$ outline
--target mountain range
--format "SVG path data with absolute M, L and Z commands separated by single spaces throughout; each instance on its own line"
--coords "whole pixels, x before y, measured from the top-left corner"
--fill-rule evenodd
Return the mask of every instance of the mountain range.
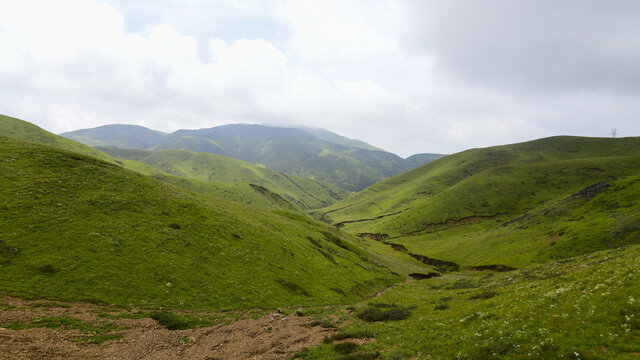
M 127 149 L 156 150 L 185 150 L 218 154 L 238 159 L 279 171 L 334 185 L 350 191 L 359 191 L 376 182 L 444 156 L 440 154 L 418 154 L 405 159 L 357 140 L 349 139 L 328 131 L 319 129 L 302 129 L 243 124 L 233 124 L 198 130 L 180 130 L 167 134 L 139 126 L 131 125 L 106 125 L 95 128 L 67 132 L 60 135 L 91 146 L 110 146 Z

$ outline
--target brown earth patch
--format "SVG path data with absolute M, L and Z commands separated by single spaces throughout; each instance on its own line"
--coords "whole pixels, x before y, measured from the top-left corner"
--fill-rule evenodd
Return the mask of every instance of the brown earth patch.
M 556 235 L 550 238 L 545 241 L 548 245 L 549 244 L 553 243 L 560 238 L 560 235 Z
M 269 312 L 255 319 L 247 315 L 239 320 L 228 319 L 224 322 L 213 326 L 186 330 L 168 330 L 150 318 L 136 319 L 115 319 L 102 317 L 97 314 L 104 313 L 104 308 L 96 305 L 80 303 L 62 303 L 43 301 L 28 301 L 7 297 L 0 297 L 0 359 L 103 359 L 199 359 L 203 360 L 226 359 L 286 359 L 303 348 L 320 344 L 325 336 L 329 335 L 336 330 L 308 326 L 309 318 Z M 20 330 L 11 330 L 2 327 L 16 321 L 29 322 L 37 317 L 70 317 L 97 324 L 107 323 L 128 329 L 112 332 L 123 337 L 118 340 L 109 340 L 99 344 L 77 341 L 87 334 L 80 331 L 51 328 L 36 328 Z M 108 313 L 114 314 L 128 312 L 121 309 L 107 309 Z M 243 316 L 236 313 L 229 316 Z

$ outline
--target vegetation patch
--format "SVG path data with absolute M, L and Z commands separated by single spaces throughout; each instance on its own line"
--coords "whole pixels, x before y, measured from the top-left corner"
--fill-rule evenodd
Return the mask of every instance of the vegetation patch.
M 360 330 L 350 331 L 343 329 L 339 333 L 323 338 L 323 343 L 331 343 L 335 341 L 350 339 L 366 339 L 375 337 L 373 333 L 369 330 Z
M 304 289 L 300 286 L 294 282 L 288 281 L 282 278 L 279 278 L 275 281 L 279 284 L 284 288 L 293 293 L 302 295 L 307 296 L 309 296 L 309 293 Z
M 392 321 L 396 321 L 403 320 L 409 317 L 411 313 L 415 306 L 406 307 L 402 307 L 392 306 L 394 307 L 382 308 L 370 308 L 365 310 L 358 314 L 358 318 L 367 322 Z
M 36 317 L 29 322 L 25 323 L 19 321 L 6 324 L 0 326 L 12 330 L 19 330 L 35 328 L 45 328 L 69 330 L 78 330 L 86 335 L 73 341 L 82 342 L 86 342 L 101 343 L 108 340 L 121 339 L 122 335 L 113 332 L 127 329 L 127 327 L 117 326 L 111 324 L 107 322 L 97 324 L 86 322 L 76 318 L 66 316 L 64 317 Z
M 492 291 L 484 291 L 473 295 L 468 298 L 471 300 L 484 299 L 488 299 L 494 297 L 498 295 L 498 292 Z

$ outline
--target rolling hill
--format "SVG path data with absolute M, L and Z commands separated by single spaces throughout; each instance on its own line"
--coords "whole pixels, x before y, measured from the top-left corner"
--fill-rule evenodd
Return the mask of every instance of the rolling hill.
M 4 115 L 0 115 L 0 136 L 5 136 L 21 140 L 26 141 L 55 146 L 59 148 L 87 155 L 113 163 L 114 159 L 107 155 L 91 147 L 75 141 L 53 134 L 44 130 L 37 126 L 26 121 Z
M 321 184 L 313 181 L 275 172 L 237 160 L 215 155 L 183 152 L 182 156 L 169 156 L 167 152 L 160 152 L 150 158 L 165 157 L 162 161 L 155 160 L 151 161 L 156 168 L 136 160 L 116 158 L 94 148 L 48 132 L 28 122 L 3 115 L 0 119 L 0 134 L 16 139 L 49 145 L 95 157 L 124 167 L 186 189 L 206 195 L 258 206 L 264 209 L 306 211 L 310 209 L 328 205 L 346 196 L 347 191 L 325 184 Z M 126 150 L 111 148 L 110 152 L 121 151 L 114 156 L 127 154 Z M 183 163 L 174 163 L 167 165 L 172 161 L 179 161 Z M 129 128 L 126 126 L 116 126 L 116 128 Z M 185 174 L 194 178 L 184 178 Z M 149 161 L 149 157 L 141 156 Z M 136 154 L 135 149 L 131 154 Z M 199 166 L 198 171 L 194 170 Z
M 102 160 L 50 146 L 0 137 L 0 266 L 0 290 L 11 295 L 64 300 L 77 300 L 124 305 L 186 309 L 219 309 L 337 303 L 353 301 L 399 279 L 408 272 L 429 269 L 411 258 L 385 255 L 384 247 L 361 240 L 355 240 L 301 215 L 290 212 L 271 212 L 234 202 L 197 195 Z
M 207 153 L 198 153 L 180 150 L 145 151 L 141 150 L 127 150 L 111 147 L 98 147 L 97 149 L 117 158 L 133 160 L 149 165 L 167 174 L 204 181 L 212 181 L 218 183 L 243 183 L 245 188 L 258 192 L 267 190 L 272 193 L 276 193 L 290 203 L 304 211 L 327 206 L 347 196 L 348 192 L 342 189 L 326 184 L 319 183 L 308 179 L 275 171 L 239 160 L 220 155 Z
M 198 130 L 180 130 L 160 137 L 152 144 L 139 141 L 138 133 L 148 133 L 153 130 L 145 132 L 136 127 L 131 128 L 123 125 L 108 125 L 97 128 L 70 132 L 60 135 L 88 144 L 100 144 L 121 147 L 122 143 L 131 144 L 126 146 L 146 150 L 186 150 L 224 155 L 267 167 L 274 170 L 292 174 L 333 185 L 352 191 L 358 191 L 378 181 L 397 174 L 440 156 L 436 154 L 428 154 L 405 160 L 396 155 L 383 151 L 362 142 L 345 138 L 325 130 L 316 130 L 273 127 L 259 125 L 233 124 Z M 121 134 L 121 140 L 111 141 L 114 133 Z M 128 129 L 136 130 L 127 134 Z
M 471 150 L 448 156 L 405 173 L 378 183 L 315 214 L 352 233 L 379 233 L 389 237 L 389 241 L 403 245 L 411 252 L 451 261 L 467 266 L 498 264 L 519 267 L 535 262 L 581 254 L 637 241 L 636 225 L 640 219 L 634 210 L 639 194 L 635 176 L 640 175 L 640 138 L 602 138 L 554 137 L 518 144 Z M 617 199 L 608 205 L 608 199 Z M 611 232 L 617 233 L 612 240 Z

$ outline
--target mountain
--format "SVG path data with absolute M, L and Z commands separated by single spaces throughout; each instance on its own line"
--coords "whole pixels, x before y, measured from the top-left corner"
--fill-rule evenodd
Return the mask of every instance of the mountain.
M 148 160 L 153 159 L 154 167 L 132 159 L 115 158 L 102 151 L 63 137 L 48 132 L 28 122 L 4 116 L 0 119 L 0 134 L 17 139 L 49 145 L 98 158 L 144 174 L 191 191 L 218 198 L 222 198 L 273 210 L 291 210 L 304 212 L 310 209 L 328 205 L 346 196 L 347 191 L 332 186 L 258 167 L 241 161 L 210 154 L 185 153 L 180 156 L 169 156 L 168 152 L 161 152 L 144 158 Z M 111 148 L 111 152 L 117 151 L 116 157 L 123 157 L 127 150 Z M 129 128 L 117 124 L 116 128 Z M 182 175 L 181 178 L 170 174 Z M 193 176 L 185 179 L 184 175 Z M 136 150 L 130 151 L 135 154 Z
M 145 149 L 153 147 L 158 142 L 167 134 L 136 125 L 112 124 L 89 129 L 78 130 L 61 134 L 63 136 L 90 146 L 112 146 L 127 149 Z
M 367 246 L 304 216 L 289 212 L 271 212 L 234 202 L 200 196 L 95 158 L 49 146 L 0 137 L 0 225 L 0 289 L 13 295 L 150 307 L 167 307 L 183 309 L 220 309 L 338 303 L 356 300 L 401 278 L 404 271 L 422 267 L 420 263 L 396 266 L 397 258 L 378 253 L 375 247 Z
M 142 150 L 127 150 L 111 147 L 98 147 L 97 149 L 117 158 L 134 160 L 151 166 L 167 174 L 179 176 L 187 178 L 219 183 L 243 183 L 246 188 L 263 193 L 267 191 L 274 193 L 284 198 L 288 202 L 304 211 L 327 206 L 347 196 L 348 192 L 334 186 L 320 183 L 293 175 L 289 175 L 225 156 L 207 153 L 199 153 L 181 150 L 146 151 Z
M 351 139 L 321 128 L 303 127 L 296 127 L 299 129 L 311 135 L 320 139 L 331 143 L 348 147 L 358 148 L 366 150 L 386 151 L 359 140 L 355 139 Z
M 158 138 L 156 142 L 140 149 L 155 150 L 185 150 L 218 154 L 227 156 L 264 166 L 277 171 L 288 173 L 330 184 L 352 191 L 358 191 L 376 182 L 407 170 L 423 161 L 428 161 L 439 155 L 417 157 L 407 161 L 386 151 L 366 149 L 362 147 L 374 148 L 329 132 L 318 130 L 305 130 L 257 125 L 235 124 L 197 130 L 180 130 Z M 65 133 L 61 135 L 87 143 L 100 143 L 118 147 L 116 142 L 111 143 L 110 137 L 101 133 L 111 126 L 107 125 L 97 129 L 81 130 L 82 134 L 93 133 L 92 138 L 77 136 L 78 132 Z M 342 145 L 314 136 L 310 132 L 339 143 L 360 144 L 356 147 Z M 132 139 L 131 135 L 123 135 L 123 139 Z M 120 125 L 116 125 L 118 130 L 122 129 Z M 135 142 L 127 140 L 130 144 Z
M 640 138 L 605 138 L 554 137 L 518 144 L 469 150 L 443 158 L 376 184 L 329 207 L 318 211 L 315 215 L 354 233 L 380 233 L 413 252 L 470 266 L 496 264 L 518 267 L 621 245 L 637 241 L 639 214 L 632 211 L 640 195 L 636 178 L 640 173 Z

